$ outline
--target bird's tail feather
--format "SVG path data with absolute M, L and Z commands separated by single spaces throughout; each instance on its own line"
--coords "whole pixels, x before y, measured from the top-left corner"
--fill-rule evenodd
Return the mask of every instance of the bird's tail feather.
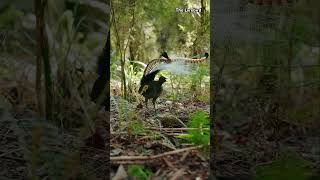
M 175 74 L 179 74 L 183 75 L 184 74 L 188 74 L 190 71 L 188 64 L 192 64 L 205 62 L 208 58 L 209 54 L 207 53 L 205 53 L 204 57 L 196 59 L 190 58 L 175 58 L 171 59 L 163 58 L 155 59 L 149 62 L 145 69 L 144 74 L 144 76 L 146 76 L 156 71 L 165 70 Z

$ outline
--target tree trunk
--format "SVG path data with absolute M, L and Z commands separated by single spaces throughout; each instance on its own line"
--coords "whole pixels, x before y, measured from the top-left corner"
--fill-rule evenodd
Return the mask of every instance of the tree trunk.
M 37 39 L 37 43 L 36 62 L 36 85 L 37 101 L 38 115 L 43 118 L 44 112 L 42 98 L 42 85 L 41 81 L 42 73 L 42 53 L 43 41 L 44 32 L 43 34 L 44 26 L 44 19 L 43 21 L 44 15 L 44 9 L 42 5 L 42 0 L 35 0 L 34 3 L 34 7 L 36 18 L 36 23 Z
M 291 83 L 291 74 L 292 70 L 291 68 L 293 59 L 294 41 L 294 28 L 295 20 L 293 20 L 293 21 L 294 22 L 290 23 L 290 26 L 288 40 L 288 46 L 287 63 L 287 81 L 288 87 L 290 87 Z M 291 101 L 291 95 L 290 88 L 287 94 L 288 102 L 290 104 L 291 104 L 290 99 Z M 288 19 L 293 18 L 295 18 L 291 16 L 292 12 L 293 11 L 289 10 L 288 9 L 287 16 Z
M 41 81 L 42 71 L 42 60 L 44 65 L 45 87 L 45 117 L 50 120 L 54 117 L 52 117 L 53 111 L 53 94 L 52 85 L 51 72 L 51 68 L 49 60 L 49 51 L 48 42 L 45 35 L 45 31 L 44 12 L 47 2 L 46 0 L 35 0 L 35 7 L 37 27 L 37 44 L 38 42 L 37 51 L 37 61 L 36 84 L 36 88 L 38 105 L 38 109 L 40 117 L 43 117 L 44 112 L 42 102 L 42 85 Z
M 202 45 L 200 43 L 203 37 L 204 33 L 204 28 L 203 28 L 205 25 L 205 18 L 206 8 L 205 1 L 203 0 L 201 0 L 201 9 L 200 24 L 198 28 L 197 29 L 197 34 L 196 38 L 193 43 L 192 49 L 192 53 L 191 56 L 198 55 L 201 50 Z
M 319 33 L 320 29 L 320 10 L 317 14 L 318 18 L 318 36 L 316 37 L 320 37 L 320 31 Z M 318 65 L 320 65 L 320 47 L 318 47 L 318 52 L 317 50 L 318 56 Z M 319 66 L 317 70 L 318 72 L 318 79 L 320 82 L 320 70 Z M 318 44 L 320 44 L 320 38 L 318 38 Z M 318 86 L 318 90 L 320 91 L 320 83 Z
M 49 55 L 49 47 L 48 42 L 46 38 L 44 38 L 43 54 L 44 66 L 45 83 L 46 97 L 46 117 L 48 120 L 52 120 L 53 118 L 53 111 L 54 113 L 53 105 L 54 97 L 53 90 L 53 86 L 51 72 L 51 67 Z

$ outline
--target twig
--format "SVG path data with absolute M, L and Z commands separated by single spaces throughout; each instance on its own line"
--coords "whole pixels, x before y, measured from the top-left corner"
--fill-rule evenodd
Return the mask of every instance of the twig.
M 164 133 L 168 136 L 177 136 L 186 135 L 188 134 L 182 133 L 176 133 L 173 132 L 169 133 Z
M 169 179 L 171 180 L 175 180 L 179 178 L 181 178 L 181 176 L 185 173 L 185 169 L 183 168 L 177 171 L 173 174 L 172 178 Z
M 5 159 L 12 160 L 24 163 L 27 161 L 24 159 L 15 157 L 7 156 L 2 156 L 4 157 L 0 157 L 1 158 Z
M 145 129 L 151 130 L 166 131 L 183 131 L 194 130 L 201 129 L 199 128 L 147 128 Z M 209 130 L 209 128 L 200 128 L 203 130 Z
M 163 158 L 164 162 L 166 163 L 168 167 L 173 168 L 174 168 L 174 167 L 170 161 L 166 158 Z
M 10 151 L 2 153 L 1 155 L 0 153 L 0 158 L 5 156 L 14 152 L 20 151 L 22 149 L 18 148 L 20 149 L 14 149 Z
M 160 158 L 167 156 L 176 154 L 187 151 L 190 151 L 202 148 L 201 144 L 200 146 L 191 147 L 187 148 L 179 149 L 171 151 L 156 155 L 150 156 L 126 156 L 110 157 L 110 161 L 112 162 L 121 161 L 144 161 L 152 160 Z
M 199 130 L 197 129 L 205 130 L 209 130 L 209 128 L 146 128 L 146 130 L 161 131 L 179 131 L 177 132 L 192 130 Z M 111 132 L 111 135 L 116 135 L 127 134 L 127 132 Z
M 188 151 L 186 152 L 185 152 L 180 160 L 183 162 L 188 155 L 189 153 L 189 151 Z
M 138 160 L 134 160 L 132 161 L 115 161 L 111 163 L 116 164 L 144 164 L 147 162 L 139 160 L 137 161 Z
M 172 147 L 167 144 L 162 142 L 156 141 L 155 144 L 158 144 L 168 148 L 172 150 L 176 150 L 176 148 L 174 147 Z

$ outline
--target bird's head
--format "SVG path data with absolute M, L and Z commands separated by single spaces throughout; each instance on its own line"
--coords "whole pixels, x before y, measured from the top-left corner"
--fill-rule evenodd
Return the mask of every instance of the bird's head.
M 166 63 L 170 63 L 171 61 L 171 60 L 168 56 L 167 52 L 163 51 L 165 52 L 162 52 L 161 56 L 160 54 L 160 58 L 165 58 L 166 60 L 165 59 Z
M 205 56 L 206 60 L 209 56 L 210 55 L 206 52 L 204 56 Z
M 160 76 L 159 81 L 159 82 L 163 83 L 166 82 L 166 78 L 164 76 Z
M 169 59 L 167 52 L 163 51 L 165 52 L 161 52 L 163 53 L 159 56 L 162 57 Z

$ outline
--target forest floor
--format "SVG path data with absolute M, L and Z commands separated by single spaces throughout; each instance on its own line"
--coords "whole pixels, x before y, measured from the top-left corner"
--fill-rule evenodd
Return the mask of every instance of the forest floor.
M 133 109 L 134 115 L 130 117 L 130 111 L 126 117 L 122 122 L 119 122 L 119 112 L 116 106 L 120 103 L 111 103 L 111 160 L 112 168 L 111 177 L 119 177 L 127 173 L 124 169 L 133 164 L 139 164 L 153 172 L 153 179 L 173 179 L 177 178 L 190 179 L 194 179 L 198 177 L 203 179 L 209 176 L 209 160 L 208 155 L 202 150 L 201 146 L 198 146 L 186 143 L 179 143 L 177 136 L 180 134 L 187 133 L 187 124 L 191 113 L 199 110 L 203 110 L 209 113 L 209 106 L 207 103 L 191 101 L 182 101 L 176 102 L 161 100 L 158 103 L 155 111 L 150 102 L 149 109 L 135 105 L 126 104 L 127 109 Z M 113 97 L 113 102 L 119 102 L 119 98 Z M 139 124 L 144 128 L 139 130 Z
M 126 120 L 122 125 L 122 131 L 111 131 L 111 177 L 123 177 L 126 173 L 123 168 L 127 169 L 127 165 L 132 164 L 137 164 L 146 165 L 146 168 L 153 172 L 154 179 L 184 177 L 184 179 L 194 179 L 198 177 L 204 178 L 209 176 L 209 160 L 206 155 L 202 152 L 200 147 L 189 144 L 183 144 L 173 143 L 175 134 L 183 133 L 181 130 L 174 130 L 183 127 L 183 120 L 186 120 L 189 112 L 180 109 L 179 111 L 175 108 L 170 110 L 171 113 L 175 112 L 177 117 L 167 114 L 159 118 L 159 114 L 163 114 L 166 110 L 168 114 L 167 106 L 160 104 L 157 110 L 158 113 L 146 113 L 145 109 L 140 109 L 139 112 L 147 120 L 141 122 L 145 123 L 146 128 L 163 137 L 159 138 L 155 138 L 155 134 L 143 135 L 134 135 L 127 131 L 123 131 L 126 127 Z M 12 123 L 8 123 L 8 121 L 23 121 L 23 119 L 34 118 L 36 115 L 31 111 L 26 109 L 19 111 L 15 109 L 15 114 L 10 114 L 6 111 L 2 116 L 0 123 L 0 151 L 1 167 L 0 176 L 6 179 L 25 179 L 28 170 L 27 167 L 28 159 L 25 155 L 23 144 L 19 140 L 19 136 L 12 127 Z M 81 150 L 81 160 L 88 173 L 102 179 L 106 174 L 102 171 L 108 167 L 106 163 L 108 158 L 105 154 L 103 148 L 89 146 L 84 146 Z M 178 118 L 183 119 L 175 125 L 163 125 L 163 131 L 158 127 L 159 123 L 153 119 L 177 120 Z M 75 141 L 77 137 L 71 132 L 66 132 L 63 136 L 64 141 L 69 143 Z M 112 113 L 110 124 L 113 130 L 119 124 L 112 119 L 116 113 Z M 202 106 L 207 106 L 201 102 L 192 104 L 192 108 L 197 109 Z M 190 103 L 187 104 L 190 108 Z M 134 157 L 137 159 L 132 159 Z
M 318 129 L 314 127 L 306 126 L 302 124 L 299 125 L 284 121 L 279 121 L 276 128 L 263 126 L 262 124 L 255 119 L 254 119 L 237 122 L 217 122 L 219 142 L 216 151 L 216 159 L 217 175 L 224 177 L 233 177 L 236 179 L 251 179 L 255 177 L 262 177 L 266 175 L 270 177 L 294 177 L 304 173 L 307 174 L 311 174 L 317 179 L 320 173 L 320 151 Z M 259 172 L 259 169 L 263 169 L 263 172 Z
M 161 99 L 157 105 L 157 112 L 152 109 L 139 108 L 129 103 L 125 103 L 124 108 L 133 109 L 135 113 L 130 115 L 130 111 L 126 111 L 127 113 L 119 125 L 119 114 L 115 105 L 121 103 L 111 103 L 111 116 L 110 120 L 111 138 L 111 177 L 121 177 L 127 175 L 128 166 L 134 164 L 144 165 L 148 169 L 154 173 L 154 177 L 161 178 L 167 178 L 184 177 L 184 179 L 194 179 L 198 177 L 207 177 L 209 172 L 209 160 L 199 147 L 189 144 L 179 144 L 174 136 L 184 132 L 183 129 L 190 116 L 190 113 L 199 110 L 209 111 L 209 105 L 203 102 L 187 101 L 172 102 Z M 318 136 L 309 132 L 319 132 L 311 127 L 303 127 L 281 122 L 275 137 L 272 128 L 264 128 L 255 121 L 244 120 L 239 122 L 218 122 L 219 137 L 216 154 L 217 175 L 224 177 L 238 177 L 234 179 L 247 179 L 252 177 L 257 167 L 270 164 L 277 161 L 282 155 L 290 150 L 297 153 L 301 157 L 309 162 L 308 166 L 315 174 L 320 173 L 319 142 Z M 35 114 L 30 107 L 13 105 L 1 95 L 1 107 L 7 108 L 1 108 L 0 131 L 0 179 L 24 179 L 28 171 L 27 166 L 28 160 L 25 154 L 23 145 L 19 140 L 20 138 L 12 124 L 13 121 L 21 121 L 34 118 Z M 108 157 L 103 149 L 85 145 L 80 149 L 81 157 L 81 162 L 88 176 L 93 176 L 103 180 L 106 176 L 105 171 L 108 166 Z M 64 131 L 63 138 L 67 145 L 77 140 L 77 135 L 72 131 Z M 145 126 L 142 134 L 138 126 L 132 126 L 131 122 L 140 122 Z M 113 102 L 119 101 L 120 98 L 113 97 Z M 102 110 L 101 116 L 108 117 Z M 15 94 L 9 94 L 13 100 Z
M 7 77 L 0 80 L 0 179 L 25 179 L 33 160 L 29 153 L 33 153 L 32 146 L 37 142 L 28 142 L 39 136 L 47 138 L 54 143 L 38 145 L 40 149 L 47 146 L 61 146 L 65 157 L 71 156 L 75 153 L 79 153 L 81 169 L 74 167 L 74 176 L 80 173 L 88 177 L 94 177 L 100 179 L 106 179 L 109 157 L 104 147 L 110 144 L 106 142 L 108 136 L 105 127 L 110 125 L 111 133 L 111 176 L 123 175 L 122 166 L 126 169 L 128 164 L 145 164 L 148 170 L 152 171 L 155 177 L 183 177 L 191 179 L 198 177 L 207 177 L 209 173 L 209 162 L 208 155 L 204 153 L 201 147 L 186 143 L 181 144 L 177 141 L 175 136 L 187 133 L 186 123 L 190 119 L 190 114 L 198 110 L 209 112 L 209 104 L 198 101 L 182 101 L 176 102 L 161 100 L 157 103 L 157 111 L 153 110 L 151 103 L 149 109 L 139 108 L 129 103 L 119 109 L 127 108 L 134 109 L 133 114 L 126 110 L 122 112 L 122 123 L 119 119 L 118 107 L 120 98 L 114 97 L 111 103 L 111 117 L 109 122 L 108 113 L 103 110 L 99 111 L 95 116 L 97 122 L 101 122 L 98 134 L 87 134 L 83 137 L 79 137 L 78 121 L 83 120 L 83 111 L 79 107 L 79 103 L 73 99 L 62 101 L 62 112 L 66 113 L 61 117 L 70 118 L 63 120 L 70 125 L 62 128 L 57 124 L 44 121 L 39 123 L 36 112 L 36 101 L 34 87 L 34 75 L 35 69 L 33 64 L 27 62 L 22 66 L 18 64 L 22 61 L 7 57 L 1 60 L 1 71 Z M 45 160 L 39 167 L 37 174 L 45 179 L 48 169 L 40 166 L 60 166 L 53 161 Z M 49 130 L 44 130 L 42 135 L 33 134 L 37 124 L 45 123 Z M 143 157 L 143 161 L 139 160 L 117 160 L 117 156 L 121 158 L 125 156 Z M 41 149 L 39 153 L 48 153 L 49 149 Z M 93 137 L 97 141 L 92 144 L 88 140 Z M 86 105 L 88 109 L 95 104 L 91 103 Z M 144 133 L 139 133 L 142 126 Z M 136 124 L 131 122 L 137 122 L 141 122 Z
M 131 104 L 127 102 L 122 103 L 120 97 L 112 97 L 110 123 L 106 111 L 99 111 L 97 117 L 110 127 L 111 133 L 110 155 L 111 159 L 111 177 L 124 176 L 128 173 L 126 169 L 132 164 L 141 164 L 153 172 L 155 177 L 165 177 L 169 178 L 182 177 L 186 179 L 194 179 L 198 177 L 207 177 L 209 173 L 209 160 L 206 154 L 197 146 L 191 144 L 178 142 L 176 136 L 186 133 L 185 129 L 191 113 L 201 110 L 209 113 L 209 104 L 204 102 L 187 100 L 174 102 L 162 99 L 157 104 L 157 108 L 155 112 L 150 102 L 149 109 L 139 107 L 135 104 Z M 316 174 L 320 174 L 320 168 L 319 125 L 294 124 L 284 121 L 277 122 L 277 129 L 264 126 L 257 118 L 253 117 L 236 122 L 216 120 L 218 135 L 216 154 L 217 175 L 225 177 L 238 177 L 234 179 L 248 179 L 254 174 L 259 166 L 271 164 L 276 161 L 290 150 L 297 153 L 301 157 L 308 162 L 309 169 Z M 16 73 L 13 79 L 1 79 L 0 86 L 0 179 L 25 179 L 28 171 L 29 157 L 24 144 L 21 142 L 26 134 L 21 133 L 16 126 L 21 122 L 36 119 L 35 106 L 35 95 L 32 84 L 28 83 L 28 79 L 33 79 L 33 76 L 22 80 L 16 75 L 29 73 Z M 79 138 L 75 127 L 59 133 L 55 137 L 62 138 L 65 149 L 72 153 L 74 149 L 67 146 L 78 141 L 82 141 L 81 148 L 76 149 L 80 154 L 80 163 L 84 174 L 101 179 L 105 179 L 109 161 L 109 157 L 103 148 L 93 147 L 86 143 L 86 137 Z M 77 107 L 70 110 L 73 115 L 84 113 Z M 103 134 L 103 141 L 107 139 L 107 135 Z M 6 65 L 4 69 L 8 67 L 13 65 Z M 3 63 L 12 61 L 0 61 Z M 28 135 L 33 132 L 29 130 Z M 106 143 L 101 146 L 110 145 Z M 121 113 L 116 109 L 121 109 Z M 74 121 L 78 120 L 76 116 Z
M 154 179 L 184 177 L 184 179 L 193 179 L 197 177 L 207 178 L 209 174 L 209 159 L 201 147 L 186 143 L 180 143 L 176 140 L 176 136 L 187 132 L 186 124 L 190 117 L 190 114 L 198 110 L 203 110 L 209 113 L 209 105 L 203 102 L 187 101 L 175 102 L 160 100 L 157 105 L 157 109 L 155 112 L 151 104 L 148 110 L 144 108 L 137 108 L 127 102 L 124 108 L 134 109 L 134 115 L 127 111 L 123 111 L 123 120 L 119 126 L 119 114 L 116 110 L 116 105 L 121 103 L 111 103 L 111 116 L 110 120 L 111 138 L 111 177 L 116 177 L 123 176 L 125 171 L 130 164 L 136 164 L 147 165 L 144 167 L 153 172 Z M 37 124 L 37 115 L 35 112 L 35 103 L 34 92 L 28 83 L 22 85 L 18 83 L 12 83 L 10 79 L 1 81 L 0 132 L 0 156 L 1 162 L 0 169 L 0 177 L 6 179 L 25 179 L 28 173 L 32 160 L 28 154 L 30 153 L 29 149 L 33 142 L 27 145 L 25 141 L 33 140 L 34 136 L 34 131 L 29 128 L 34 128 Z M 75 176 L 79 173 L 85 174 L 85 177 L 94 177 L 100 179 L 105 179 L 107 171 L 109 159 L 104 148 L 108 143 L 104 143 L 107 137 L 105 129 L 101 125 L 102 133 L 98 135 L 102 137 L 102 141 L 92 145 L 88 140 L 95 135 L 79 138 L 78 128 L 73 128 L 67 127 L 60 129 L 57 125 L 49 124 L 50 129 L 57 129 L 56 134 L 52 136 L 46 129 L 41 136 L 49 136 L 53 142 L 58 144 L 62 143 L 63 151 L 69 152 L 68 156 L 79 151 L 80 157 L 81 170 L 75 170 Z M 108 113 L 101 109 L 96 117 L 103 121 L 104 125 L 108 125 L 107 119 Z M 143 126 L 144 132 L 140 134 L 139 127 L 129 123 L 139 120 Z M 70 114 L 76 114 L 83 113 L 78 108 L 70 108 Z M 45 174 L 46 168 L 41 169 L 36 173 Z M 54 164 L 51 160 L 44 163 Z M 72 121 L 76 121 L 77 117 L 75 116 Z M 120 99 L 115 97 L 116 101 Z

